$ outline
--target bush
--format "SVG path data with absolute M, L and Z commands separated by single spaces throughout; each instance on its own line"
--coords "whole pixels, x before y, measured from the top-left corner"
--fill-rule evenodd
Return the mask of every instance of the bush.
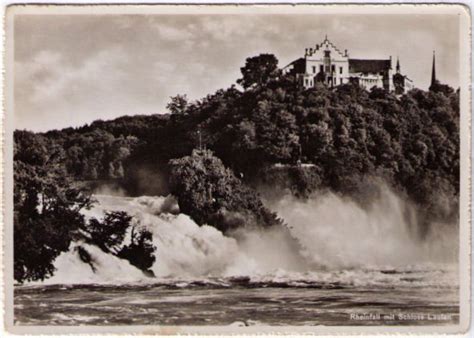
M 110 252 L 112 249 L 114 253 L 118 252 L 118 248 L 122 243 L 125 237 L 127 229 L 129 228 L 132 217 L 125 212 L 120 211 L 106 212 L 104 219 L 100 221 L 94 218 L 90 219 L 84 230 L 90 235 L 90 241 L 101 248 L 104 252 Z
M 133 265 L 145 272 L 152 273 L 148 271 L 155 261 L 154 251 L 157 249 L 153 244 L 152 232 L 142 229 L 137 231 L 135 226 L 131 225 L 132 217 L 125 212 L 119 211 L 106 212 L 104 220 L 99 220 L 92 218 L 84 229 L 89 236 L 88 241 L 102 249 L 104 252 L 108 252 L 128 261 Z M 127 233 L 131 227 L 131 239 L 129 244 L 124 245 L 124 241 Z
M 152 233 L 149 231 L 143 229 L 137 232 L 133 226 L 131 233 L 131 242 L 129 245 L 125 245 L 118 253 L 117 256 L 121 258 L 126 259 L 133 265 L 140 269 L 149 273 L 150 274 L 154 274 L 148 270 L 152 267 L 156 259 L 154 253 L 157 248 L 153 245 L 152 238 Z

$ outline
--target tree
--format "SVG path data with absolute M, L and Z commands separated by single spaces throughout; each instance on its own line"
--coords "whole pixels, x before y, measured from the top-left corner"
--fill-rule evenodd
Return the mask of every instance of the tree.
M 148 269 L 152 266 L 155 261 L 154 251 L 157 249 L 153 244 L 153 240 L 152 233 L 145 229 L 136 230 L 136 226 L 132 225 L 132 217 L 125 212 L 119 211 L 112 211 L 106 213 L 103 219 L 99 220 L 95 218 L 90 219 L 88 223 L 83 229 L 88 235 L 87 240 L 100 248 L 105 252 L 110 253 L 128 261 L 133 265 L 145 272 L 152 274 Z M 130 244 L 124 244 L 125 239 L 128 231 L 130 231 Z
M 246 225 L 250 225 L 267 227 L 281 223 L 275 214 L 264 207 L 257 193 L 243 184 L 240 180 L 236 178 L 230 169 L 224 167 L 221 161 L 208 150 L 194 151 L 192 155 L 170 161 L 171 172 L 170 177 L 171 193 L 177 197 L 180 210 L 189 215 L 199 224 L 209 224 L 224 232 Z
M 260 54 L 259 56 L 251 57 L 246 59 L 245 66 L 241 68 L 242 78 L 237 80 L 237 83 L 241 85 L 245 89 L 255 86 L 262 86 L 266 84 L 271 80 L 277 78 L 281 73 L 277 66 L 278 66 L 278 61 L 276 57 L 272 54 Z
M 59 253 L 67 251 L 71 242 L 77 235 L 77 231 L 84 223 L 84 218 L 80 212 L 84 208 L 88 208 L 91 202 L 89 196 L 73 186 L 65 173 L 64 160 L 64 151 L 55 143 L 40 135 L 24 131 L 17 131 L 14 135 L 15 148 L 14 161 L 14 277 L 19 283 L 30 280 L 42 280 L 52 275 L 55 270 L 53 263 Z
M 156 259 L 154 253 L 156 248 L 153 243 L 152 233 L 146 229 L 142 229 L 137 232 L 135 228 L 136 227 L 132 227 L 131 234 L 131 240 L 130 244 L 126 245 L 118 252 L 117 256 L 124 259 L 127 259 L 130 263 L 143 271 L 145 271 L 152 275 L 153 275 L 153 272 L 148 270 L 153 266 Z
M 170 97 L 171 101 L 167 104 L 166 108 L 170 111 L 171 114 L 180 114 L 182 115 L 186 113 L 188 105 L 188 100 L 186 95 L 181 95 L 179 94 L 173 97 Z
M 454 93 L 454 89 L 449 86 L 445 84 L 442 84 L 440 81 L 436 80 L 435 81 L 429 88 L 429 90 L 434 92 L 437 93 L 441 92 L 447 96 L 448 96 Z
M 90 236 L 90 241 L 94 244 L 100 247 L 103 251 L 108 252 L 117 253 L 120 249 L 119 247 L 122 243 L 125 237 L 127 229 L 130 227 L 132 217 L 125 212 L 121 211 L 106 212 L 104 219 L 100 221 L 95 218 L 90 219 L 84 229 Z

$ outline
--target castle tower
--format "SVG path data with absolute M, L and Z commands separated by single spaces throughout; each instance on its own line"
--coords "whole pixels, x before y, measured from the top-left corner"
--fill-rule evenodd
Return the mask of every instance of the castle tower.
M 400 73 L 400 65 L 398 55 L 397 57 L 396 72 L 396 73 Z
M 435 51 L 433 51 L 433 56 L 432 71 L 431 82 L 431 86 L 433 86 L 436 82 L 437 81 L 436 77 L 435 60 Z

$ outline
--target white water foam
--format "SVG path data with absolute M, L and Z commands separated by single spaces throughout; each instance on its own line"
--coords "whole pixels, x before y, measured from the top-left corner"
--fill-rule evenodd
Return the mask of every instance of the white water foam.
M 68 252 L 62 254 L 56 259 L 54 264 L 57 270 L 53 276 L 40 283 L 38 281 L 30 284 L 90 284 L 119 283 L 132 283 L 138 280 L 144 280 L 143 272 L 131 265 L 127 262 L 112 255 L 104 252 L 96 246 L 87 244 L 81 242 L 79 243 L 72 243 Z M 80 258 L 77 249 L 78 245 L 82 247 L 93 257 L 95 269 L 95 272 L 89 264 L 84 263 Z
M 179 209 L 173 197 L 143 197 L 134 198 L 100 195 L 95 196 L 98 202 L 91 210 L 84 212 L 87 217 L 102 217 L 105 211 L 118 210 L 125 211 L 132 215 L 136 226 L 143 227 L 152 232 L 157 258 L 152 268 L 156 278 L 145 277 L 143 273 L 124 260 L 103 252 L 94 246 L 73 242 L 69 251 L 59 256 L 55 263 L 57 270 L 54 276 L 43 283 L 50 284 L 115 283 L 149 282 L 166 280 L 184 286 L 191 280 L 204 280 L 210 283 L 227 283 L 225 279 L 236 276 L 249 276 L 251 281 L 284 281 L 296 285 L 302 281 L 358 285 L 418 283 L 435 283 L 450 284 L 457 271 L 451 264 L 456 258 L 456 236 L 445 237 L 446 230 L 435 232 L 436 236 L 426 241 L 421 241 L 411 229 L 404 216 L 404 202 L 388 189 L 384 189 L 383 193 L 376 203 L 364 208 L 352 201 L 327 193 L 304 202 L 287 196 L 271 206 L 287 223 L 290 229 L 282 228 L 238 231 L 227 236 L 210 226 L 199 226 L 187 215 L 179 214 Z M 94 273 L 89 265 L 81 261 L 75 247 L 80 244 L 89 252 L 98 269 Z M 384 269 L 396 269 L 392 272 L 383 272 Z
M 321 196 L 315 196 L 305 201 L 297 200 L 293 197 L 287 196 L 271 206 L 289 224 L 292 233 L 301 243 L 305 250 L 305 255 L 315 263 L 329 268 L 396 267 L 416 264 L 443 263 L 455 262 L 458 251 L 458 226 L 451 224 L 431 224 L 431 230 L 426 238 L 422 239 L 419 233 L 414 211 L 410 205 L 385 186 L 381 186 L 377 200 L 364 207 L 362 207 L 353 200 L 328 192 Z

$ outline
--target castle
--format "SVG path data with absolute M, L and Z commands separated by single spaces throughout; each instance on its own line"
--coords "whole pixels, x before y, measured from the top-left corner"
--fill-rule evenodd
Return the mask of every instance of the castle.
M 323 83 L 331 87 L 347 83 L 356 83 L 365 88 L 370 89 L 375 86 L 398 94 L 402 94 L 413 88 L 413 82 L 406 76 L 401 74 L 400 65 L 398 58 L 394 72 L 392 65 L 392 58 L 386 59 L 355 59 L 349 58 L 348 51 L 341 52 L 326 36 L 324 40 L 321 44 L 317 44 L 314 48 L 306 48 L 304 57 L 298 59 L 283 68 L 284 73 L 295 74 L 300 84 L 306 88 L 310 88 L 315 86 L 317 82 Z

